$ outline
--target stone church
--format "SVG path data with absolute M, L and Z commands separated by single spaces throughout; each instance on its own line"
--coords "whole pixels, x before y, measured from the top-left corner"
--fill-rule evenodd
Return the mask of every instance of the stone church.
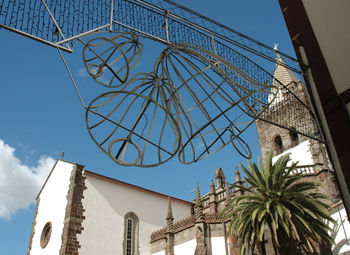
M 331 249 L 323 247 L 316 247 L 316 254 L 350 254 L 350 225 L 338 193 L 333 174 L 333 170 L 328 158 L 325 146 L 321 143 L 298 134 L 295 130 L 309 129 L 314 132 L 317 130 L 308 119 L 309 115 L 305 113 L 305 109 L 298 100 L 299 99 L 306 105 L 310 105 L 303 85 L 296 77 L 293 72 L 281 65 L 276 65 L 274 72 L 274 77 L 286 85 L 287 89 L 297 96 L 297 99 L 281 87 L 276 92 L 276 97 L 262 114 L 262 118 L 273 121 L 278 118 L 279 123 L 288 122 L 296 125 L 289 130 L 278 127 L 261 120 L 256 120 L 256 125 L 262 159 L 272 150 L 274 151 L 273 162 L 286 153 L 290 153 L 291 163 L 299 162 L 295 172 L 302 172 L 304 180 L 321 182 L 323 186 L 319 190 L 331 196 L 333 209 L 331 213 L 332 217 L 338 222 L 338 226 L 333 226 L 334 232 L 332 236 L 337 244 Z M 215 183 L 211 180 L 209 193 L 201 197 L 197 185 L 197 194 L 194 203 L 194 214 L 189 217 L 178 222 L 174 222 L 170 206 L 168 211 L 167 226 L 151 234 L 151 253 L 157 255 L 176 254 L 209 254 L 213 255 L 225 254 L 230 255 L 239 254 L 239 238 L 232 236 L 225 242 L 225 234 L 229 223 L 223 221 L 221 214 L 232 197 L 244 194 L 239 190 L 232 190 L 225 181 L 225 177 L 221 168 L 218 168 L 215 173 Z M 269 231 L 266 232 L 267 241 L 265 245 L 266 254 L 274 254 Z M 234 184 L 243 184 L 238 168 L 236 168 Z M 283 254 L 304 254 L 298 251 L 288 251 Z M 277 61 L 285 63 L 279 55 Z M 254 254 L 264 254 L 258 250 Z M 284 116 L 275 116 L 282 112 Z M 279 87 L 274 79 L 274 86 Z
M 82 165 L 58 159 L 55 165 L 37 197 L 37 203 L 27 255 L 54 254 L 81 255 L 112 254 L 135 255 L 141 254 L 168 255 L 174 254 L 181 255 L 224 255 L 239 254 L 239 238 L 233 236 L 225 240 L 228 223 L 223 221 L 221 213 L 232 197 L 241 195 L 243 191 L 230 189 L 221 167 L 217 169 L 214 175 L 215 181 L 208 182 L 208 193 L 201 195 L 197 184 L 196 199 L 192 202 L 187 201 L 142 188 L 85 170 Z M 332 167 L 328 160 L 324 145 L 318 142 L 297 134 L 293 129 L 287 130 L 274 126 L 257 119 L 256 124 L 262 158 L 272 149 L 275 153 L 274 161 L 278 156 L 291 152 L 291 161 L 299 161 L 298 171 L 303 171 L 305 179 L 320 181 L 324 184 L 322 191 L 334 198 L 332 215 L 340 224 L 334 227 L 334 237 L 337 244 L 332 248 L 332 252 L 318 249 L 318 254 L 350 254 L 349 238 L 350 234 L 350 226 L 335 186 Z M 307 96 L 301 83 L 292 72 L 279 64 L 274 71 L 274 76 L 284 84 L 306 104 L 308 104 Z M 277 91 L 277 97 L 264 113 L 264 118 L 272 118 L 278 108 L 287 114 L 291 109 L 291 100 L 282 88 Z M 293 118 L 295 125 L 309 125 L 301 109 Z M 237 167 L 235 173 L 235 183 L 244 183 Z M 267 237 L 267 254 L 272 254 L 272 247 Z

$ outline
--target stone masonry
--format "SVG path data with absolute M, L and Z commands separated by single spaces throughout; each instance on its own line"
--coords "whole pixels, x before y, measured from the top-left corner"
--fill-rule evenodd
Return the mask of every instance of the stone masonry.
M 87 178 L 83 176 L 83 167 L 79 165 L 75 165 L 73 170 L 71 174 L 69 190 L 67 196 L 67 202 L 63 233 L 62 234 L 62 243 L 59 255 L 79 255 L 79 248 L 81 247 L 77 239 L 77 235 L 83 230 L 82 223 L 85 218 L 84 214 L 84 210 L 82 202 L 83 197 L 83 192 L 86 188 L 85 183 L 85 178 Z

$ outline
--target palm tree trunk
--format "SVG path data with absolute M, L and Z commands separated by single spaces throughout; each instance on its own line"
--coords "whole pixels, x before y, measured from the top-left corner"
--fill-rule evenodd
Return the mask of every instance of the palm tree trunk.
M 270 229 L 272 242 L 275 254 L 276 255 L 280 255 L 280 250 L 279 246 L 278 246 L 275 238 L 274 231 L 273 231 L 271 223 L 269 221 L 268 225 Z
M 262 241 L 260 245 L 261 245 L 262 255 L 266 255 L 265 240 L 265 236 L 263 233 Z

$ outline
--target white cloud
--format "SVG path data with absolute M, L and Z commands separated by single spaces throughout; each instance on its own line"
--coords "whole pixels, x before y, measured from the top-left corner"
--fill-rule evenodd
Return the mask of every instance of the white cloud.
M 20 209 L 27 209 L 31 203 L 33 203 L 41 187 L 53 166 L 55 162 L 53 158 L 46 156 L 42 156 L 38 161 L 36 166 L 29 166 L 22 163 L 14 154 L 15 149 L 4 143 L 4 141 L 0 140 L 0 218 L 4 218 L 8 220 Z

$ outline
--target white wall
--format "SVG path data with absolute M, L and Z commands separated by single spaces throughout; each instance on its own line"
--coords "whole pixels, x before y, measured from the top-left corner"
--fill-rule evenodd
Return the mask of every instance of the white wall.
M 195 251 L 196 245 L 196 239 L 183 243 L 179 244 L 174 247 L 174 254 L 179 255 L 193 255 Z
M 312 27 L 320 47 L 334 84 L 339 95 L 341 93 L 350 87 L 350 75 L 348 74 L 350 57 L 350 35 L 349 31 L 350 17 L 349 13 L 350 7 L 350 0 L 338 0 L 334 1 L 324 0 L 303 0 L 303 3 Z M 350 114 L 350 103 L 347 103 L 348 114 Z
M 333 209 L 331 214 L 332 218 L 338 223 L 335 227 L 332 223 L 329 223 L 329 225 L 334 231 L 335 232 L 330 234 L 333 237 L 336 244 L 332 247 L 332 251 L 334 255 L 341 254 L 345 252 L 350 252 L 350 224 L 345 211 L 343 204 L 340 204 L 339 206 Z
M 165 255 L 165 250 L 161 251 L 160 251 L 156 253 L 153 253 L 153 255 Z
M 194 239 L 187 242 L 179 244 L 174 247 L 174 251 L 175 255 L 193 255 L 195 251 L 196 247 L 196 239 Z M 225 238 L 223 237 L 211 237 L 210 241 L 211 243 L 211 254 L 214 255 L 222 255 L 226 254 L 225 245 Z M 154 254 L 152 255 L 158 255 L 158 253 Z
M 324 0 L 303 0 L 303 3 L 314 32 L 319 44 L 334 83 L 339 94 L 350 87 L 349 63 L 350 59 L 350 35 L 349 31 L 350 17 L 349 13 L 350 7 L 350 0 L 338 0 L 334 1 Z
M 277 156 L 273 157 L 272 161 L 275 163 L 279 157 L 288 153 L 292 153 L 291 154 L 290 156 L 291 160 L 288 165 L 292 165 L 290 164 L 298 161 L 299 162 L 298 165 L 310 165 L 314 164 L 313 161 L 312 156 L 309 150 L 310 144 L 309 140 L 305 140 L 307 141 L 304 141 L 297 146 L 285 151 Z
M 225 245 L 225 237 L 212 237 L 211 240 L 212 251 L 212 255 L 222 255 L 226 254 Z
M 128 186 L 114 183 L 86 174 L 86 179 L 85 183 L 87 188 L 84 192 L 83 206 L 85 210 L 85 215 L 86 219 L 83 222 L 84 231 L 78 237 L 81 247 L 79 251 L 81 255 L 110 254 L 122 254 L 122 247 L 124 231 L 124 217 L 126 213 L 133 212 L 139 217 L 139 238 L 140 254 L 145 255 L 150 254 L 150 237 L 151 233 L 166 226 L 166 219 L 168 202 L 167 197 L 158 195 L 138 189 L 132 188 Z M 173 214 L 176 222 L 177 221 L 191 215 L 191 205 L 174 200 L 172 203 Z
M 67 201 L 66 197 L 68 192 L 70 182 L 70 178 L 74 165 L 73 164 L 58 160 L 39 196 L 40 200 L 34 233 L 30 254 L 37 255 L 58 254 L 61 247 L 62 240 L 61 239 Z M 50 221 L 52 224 L 52 231 L 50 239 L 46 247 L 42 248 L 40 245 L 40 239 L 42 230 L 45 224 Z

